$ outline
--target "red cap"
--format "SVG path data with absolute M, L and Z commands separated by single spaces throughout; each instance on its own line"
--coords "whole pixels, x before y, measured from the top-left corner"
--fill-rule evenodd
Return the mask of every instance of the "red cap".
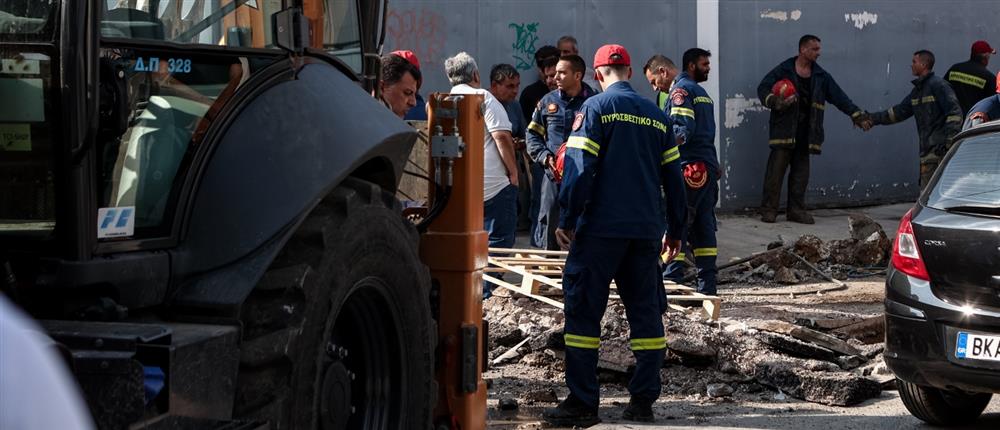
M 600 47 L 596 52 L 594 58 L 593 67 L 598 67 L 612 65 L 621 65 L 630 66 L 630 57 L 626 49 L 620 45 L 614 44 L 608 44 Z
M 407 60 L 411 64 L 418 69 L 420 69 L 419 61 L 415 54 L 411 51 L 407 50 L 397 50 L 391 52 L 391 54 L 399 56 Z
M 973 55 L 981 54 L 985 53 L 996 54 L 996 50 L 991 47 L 987 41 L 983 40 L 978 40 L 972 44 L 971 51 Z

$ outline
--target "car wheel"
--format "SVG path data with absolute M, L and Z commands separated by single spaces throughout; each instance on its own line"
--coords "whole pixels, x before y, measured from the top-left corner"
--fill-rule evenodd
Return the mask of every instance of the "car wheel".
M 968 393 L 957 391 L 952 391 L 917 385 L 897 379 L 900 396 L 905 406 L 914 417 L 933 425 L 946 426 L 967 424 L 975 421 L 982 413 L 990 402 L 992 394 L 988 393 Z

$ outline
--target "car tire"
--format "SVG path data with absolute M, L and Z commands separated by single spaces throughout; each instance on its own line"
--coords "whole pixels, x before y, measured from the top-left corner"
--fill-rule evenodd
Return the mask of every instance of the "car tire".
M 438 388 L 432 376 L 437 330 L 430 311 L 430 273 L 418 257 L 418 235 L 413 225 L 403 219 L 399 202 L 374 183 L 348 178 L 314 209 L 282 249 L 242 307 L 240 318 L 244 328 L 234 412 L 236 418 L 268 421 L 272 429 L 339 430 L 343 429 L 402 430 L 429 428 Z
M 900 396 L 905 406 L 913 416 L 932 425 L 943 426 L 963 425 L 975 422 L 988 405 L 992 397 L 991 393 L 967 393 L 956 391 L 943 390 L 937 388 L 917 385 L 897 379 Z

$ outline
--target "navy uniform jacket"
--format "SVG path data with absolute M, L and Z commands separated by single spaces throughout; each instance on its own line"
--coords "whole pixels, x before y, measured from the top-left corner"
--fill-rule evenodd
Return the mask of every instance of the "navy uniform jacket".
M 917 125 L 921 158 L 932 151 L 938 155 L 943 155 L 951 144 L 951 140 L 961 129 L 963 116 L 956 97 L 949 84 L 932 72 L 911 81 L 914 87 L 908 95 L 898 104 L 884 111 L 871 114 L 874 124 L 893 124 L 914 117 Z
M 775 110 L 779 98 L 772 94 L 772 86 L 778 81 L 786 77 L 798 86 L 798 81 L 795 69 L 795 56 L 779 64 L 766 75 L 758 86 L 757 93 L 762 104 L 770 110 L 769 127 L 769 145 L 772 147 L 793 149 L 796 145 L 799 110 L 796 106 L 781 111 Z M 844 113 L 856 120 L 863 115 L 863 111 L 855 105 L 835 81 L 832 76 L 815 62 L 812 66 L 811 83 L 811 97 L 812 101 L 809 122 L 809 152 L 820 155 L 825 136 L 824 129 L 824 112 L 828 101 Z
M 951 86 L 955 94 L 963 113 L 967 112 L 979 101 L 992 95 L 996 86 L 996 76 L 987 69 L 980 61 L 971 60 L 955 64 L 945 73 L 944 77 Z
M 560 228 L 601 237 L 659 240 L 665 232 L 672 238 L 681 238 L 685 229 L 686 210 L 685 184 L 680 170 L 679 151 L 668 125 L 668 118 L 655 104 L 637 94 L 627 82 L 616 82 L 605 91 L 586 100 L 574 121 L 566 152 L 563 180 L 560 192 Z M 664 205 L 661 189 L 666 192 L 667 201 Z
M 967 117 L 963 130 L 971 127 L 971 116 L 976 113 L 981 112 L 987 115 L 987 121 L 993 121 L 1000 120 L 1000 94 L 996 94 L 981 100 L 972 107 L 967 113 Z
M 537 163 L 544 165 L 547 156 L 556 154 L 560 145 L 567 141 L 572 123 L 577 112 L 581 107 L 584 101 L 596 93 L 591 87 L 583 82 L 581 92 L 575 97 L 569 97 L 557 89 L 543 96 L 534 111 L 526 133 L 526 142 L 529 156 Z
M 674 85 L 668 102 L 670 119 L 673 123 L 673 134 L 682 140 L 680 149 L 682 165 L 697 161 L 705 162 L 710 171 L 716 174 L 719 170 L 719 162 L 714 142 L 716 130 L 713 102 L 706 91 L 684 72 L 680 74 Z

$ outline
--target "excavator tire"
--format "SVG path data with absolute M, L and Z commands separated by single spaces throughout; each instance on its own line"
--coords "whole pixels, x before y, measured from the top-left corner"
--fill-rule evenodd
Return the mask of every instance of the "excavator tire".
M 429 428 L 437 387 L 433 379 L 436 326 L 430 314 L 430 273 L 418 258 L 418 235 L 414 227 L 402 218 L 399 201 L 375 184 L 349 177 L 316 207 L 285 246 L 242 307 L 241 318 L 244 327 L 234 417 L 270 421 L 272 429 L 381 429 L 404 430 Z

